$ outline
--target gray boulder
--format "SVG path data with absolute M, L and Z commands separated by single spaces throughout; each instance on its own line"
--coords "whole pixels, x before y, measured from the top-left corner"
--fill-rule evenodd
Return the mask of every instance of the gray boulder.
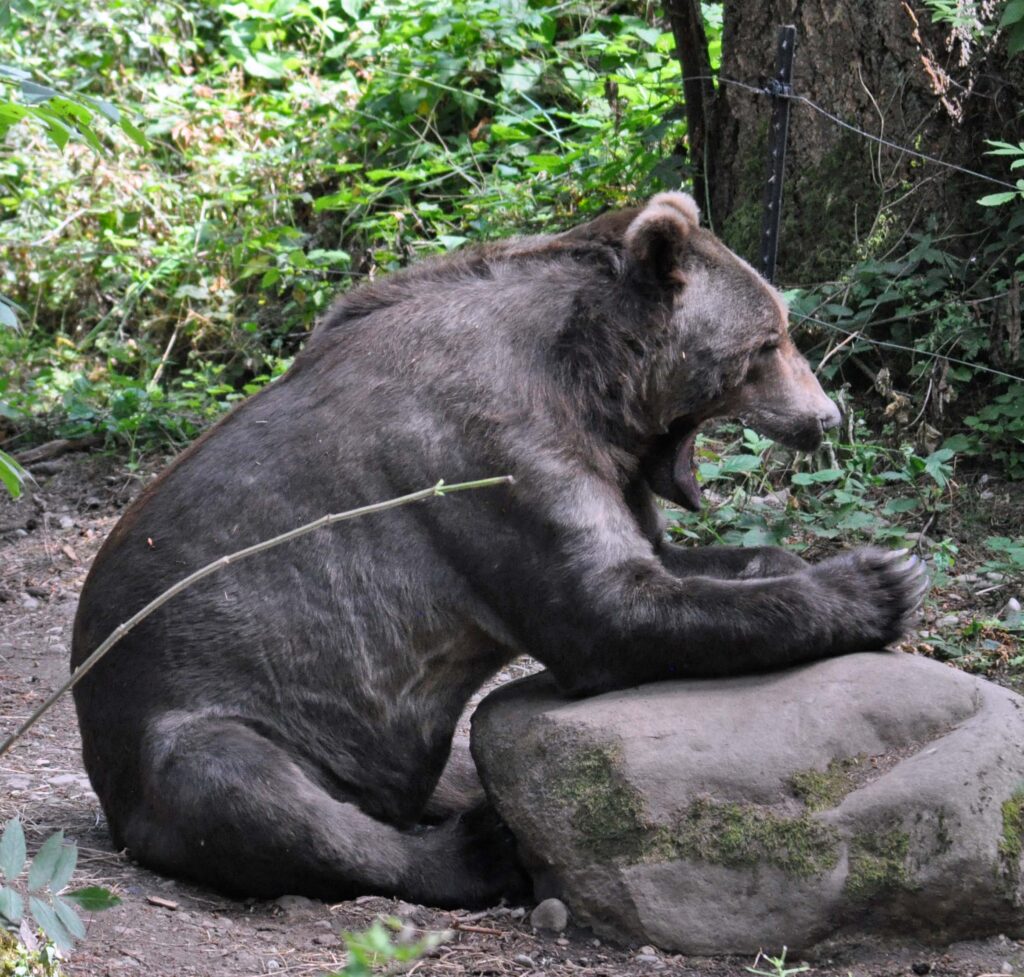
M 781 673 L 722 680 L 667 682 L 582 700 L 564 700 L 545 672 L 502 687 L 482 702 L 473 719 L 473 752 L 490 796 L 519 841 L 541 897 L 561 897 L 577 920 L 603 936 L 689 953 L 753 952 L 764 946 L 806 949 L 827 938 L 890 931 L 938 942 L 995 934 L 1024 935 L 1022 864 L 1024 828 L 1024 698 L 931 660 L 895 653 L 849 655 Z

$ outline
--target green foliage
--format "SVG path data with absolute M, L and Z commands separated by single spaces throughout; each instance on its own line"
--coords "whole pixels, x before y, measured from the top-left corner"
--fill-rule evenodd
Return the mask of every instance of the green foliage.
M 52 942 L 47 941 L 33 950 L 5 930 L 0 929 L 0 977 L 62 977 L 63 972 L 60 966 L 61 954 Z
M 775 958 L 759 950 L 753 966 L 744 968 L 749 972 L 760 977 L 792 977 L 797 974 L 802 973 L 810 969 L 809 964 L 800 964 L 794 967 L 786 967 L 787 946 L 783 946 L 781 953 Z M 763 961 L 771 969 L 765 969 L 758 966 Z
M 1011 171 L 1024 168 L 1024 141 L 1014 144 L 999 141 L 987 140 L 988 144 L 995 147 L 987 154 L 1012 157 L 1010 167 Z M 1010 203 L 1011 201 L 1024 202 L 1024 179 L 1018 179 L 1016 191 L 1005 191 L 988 195 L 979 199 L 978 203 L 984 206 L 998 206 Z M 1021 44 L 1024 48 L 1024 0 L 1017 0 L 1021 5 L 1021 20 L 1018 26 L 1021 30 Z
M 974 414 L 965 417 L 964 422 L 977 436 L 976 440 L 964 439 L 962 443 L 970 450 L 986 451 L 990 457 L 1002 463 L 1009 475 L 1014 478 L 1024 478 L 1024 383 L 1013 383 Z
M 974 0 L 924 0 L 925 5 L 932 11 L 932 21 L 949 25 L 963 36 L 975 40 L 991 36 L 997 28 L 1005 32 L 1007 41 L 1007 53 L 1012 57 L 1024 50 L 1024 0 L 1004 0 L 999 4 L 984 4 Z
M 9 64 L 0 64 L 0 141 L 4 138 L 11 127 L 21 122 L 33 122 L 39 125 L 50 141 L 59 150 L 63 151 L 70 141 L 81 141 L 97 152 L 103 152 L 103 144 L 96 130 L 96 121 L 103 119 L 118 126 L 130 138 L 144 147 L 147 142 L 140 131 L 111 102 L 74 92 L 62 91 L 34 80 L 30 72 Z
M 840 281 L 789 294 L 796 335 L 810 347 L 810 357 L 823 356 L 820 373 L 834 387 L 845 383 L 862 387 L 865 374 L 872 377 L 874 392 L 885 400 L 884 420 L 895 435 L 909 440 L 939 442 L 943 437 L 935 425 L 965 417 L 966 430 L 948 442 L 961 455 L 995 459 L 1012 478 L 1024 477 L 1021 450 L 1024 361 L 1019 330 L 1020 269 L 1024 266 L 1024 204 L 982 213 L 978 233 L 966 255 L 933 232 L 910 232 L 903 237 L 911 245 L 897 258 L 866 258 L 850 268 Z M 878 240 L 864 244 L 866 252 L 886 248 L 890 235 L 883 223 Z
M 367 930 L 357 933 L 347 932 L 343 934 L 348 956 L 345 968 L 327 977 L 371 977 L 376 968 L 391 968 L 394 964 L 402 965 L 415 961 L 449 938 L 449 932 L 427 933 L 416 940 L 398 918 L 387 917 L 376 919 Z
M 785 465 L 786 451 L 747 428 L 739 437 L 725 443 L 701 437 L 698 443 L 698 476 L 704 485 L 704 505 L 698 514 L 672 510 L 668 515 L 672 534 L 702 544 L 722 542 L 734 545 L 784 545 L 801 551 L 817 540 L 869 540 L 896 545 L 908 545 L 908 534 L 930 516 L 949 509 L 948 491 L 956 452 L 946 447 L 921 457 L 909 444 L 895 451 L 870 442 L 845 442 L 833 437 L 823 450 L 829 461 L 819 468 L 815 460 L 790 456 L 790 468 Z
M 86 159 L 70 144 L 62 157 L 17 153 L 0 161 L 0 228 L 12 261 L 0 270 L 0 292 L 20 298 L 28 313 L 27 342 L 0 334 L 0 360 L 60 359 L 91 386 L 86 399 L 97 428 L 122 438 L 106 389 L 133 381 L 151 430 L 174 425 L 171 393 L 184 369 L 213 370 L 232 388 L 273 375 L 341 285 L 405 263 L 417 253 L 451 249 L 468 239 L 563 227 L 582 215 L 680 184 L 687 176 L 673 39 L 654 22 L 625 11 L 610 13 L 583 1 L 557 5 L 519 0 L 463 0 L 441 7 L 426 0 L 241 0 L 235 3 L 126 0 L 97 8 L 19 0 L 18 30 L 0 45 L 0 58 L 54 78 L 53 84 L 90 100 L 141 106 L 152 148 L 143 154 L 126 145 L 117 157 Z M 63 406 L 66 393 L 26 368 L 0 395 L 22 422 Z M 153 397 L 154 380 L 169 397 Z
M 24 834 L 20 821 L 16 818 L 7 823 L 0 839 L 0 877 L 5 882 L 0 887 L 0 928 L 15 934 L 30 918 L 45 935 L 47 941 L 63 953 L 70 950 L 76 940 L 85 936 L 85 927 L 70 900 L 75 900 L 88 909 L 105 908 L 118 904 L 118 900 L 105 890 L 94 887 L 61 897 L 76 867 L 78 853 L 75 844 L 65 843 L 63 832 L 59 831 L 46 840 L 32 860 L 28 862 Z M 27 878 L 15 887 L 27 866 Z
M 1010 55 L 1016 55 L 1024 51 L 1024 0 L 1007 0 L 999 24 L 1000 28 L 1007 32 L 1007 48 Z
M 0 481 L 12 498 L 17 499 L 21 496 L 23 484 L 27 474 L 14 458 L 0 451 Z

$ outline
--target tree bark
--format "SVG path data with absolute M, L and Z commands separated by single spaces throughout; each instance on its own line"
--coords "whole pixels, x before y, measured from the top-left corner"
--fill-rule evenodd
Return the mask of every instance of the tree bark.
M 790 22 L 798 27 L 793 89 L 852 125 L 896 143 L 1007 180 L 1006 166 L 984 156 L 985 139 L 1020 140 L 1023 57 L 1009 62 L 1001 45 L 977 42 L 970 58 L 960 43 L 947 44 L 948 26 L 932 24 L 929 9 L 919 0 L 726 0 L 721 75 L 709 145 L 717 166 L 709 213 L 716 230 L 733 248 L 753 262 L 757 259 L 767 158 L 766 144 L 771 100 L 729 83 L 729 79 L 760 87 L 773 71 L 777 26 Z M 922 230 L 928 222 L 940 233 L 959 233 L 982 219 L 974 200 L 998 188 L 925 162 L 846 130 L 799 100 L 791 117 L 778 274 L 782 284 L 810 284 L 832 279 L 857 259 L 886 252 L 910 226 Z
M 690 162 L 693 169 L 693 195 L 706 214 L 714 191 L 714 159 L 708 144 L 708 126 L 714 103 L 715 93 L 707 42 L 699 0 L 668 0 L 666 7 L 676 44 L 677 56 L 681 67 L 687 124 L 687 138 Z

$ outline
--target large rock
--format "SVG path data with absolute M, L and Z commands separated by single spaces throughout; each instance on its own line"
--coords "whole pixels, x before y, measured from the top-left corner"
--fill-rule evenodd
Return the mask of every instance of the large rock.
M 856 654 L 781 673 L 733 679 L 662 683 L 583 700 L 561 699 L 546 672 L 501 688 L 485 699 L 473 719 L 473 751 L 489 794 L 520 842 L 542 895 L 566 900 L 575 918 L 601 935 L 689 953 L 752 952 L 765 945 L 806 949 L 825 938 L 865 932 L 893 931 L 938 942 L 997 933 L 1024 935 L 1021 869 L 1024 838 L 1024 699 L 1002 688 L 926 659 L 899 654 Z

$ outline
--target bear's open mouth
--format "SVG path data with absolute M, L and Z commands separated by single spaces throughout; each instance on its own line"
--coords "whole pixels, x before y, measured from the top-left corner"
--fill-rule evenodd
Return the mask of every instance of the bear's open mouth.
M 696 465 L 694 457 L 694 451 L 698 428 L 694 426 L 682 439 L 678 444 L 672 470 L 673 481 L 680 494 L 680 503 L 686 508 L 692 511 L 699 511 L 701 504 L 701 491 L 696 478 Z
M 696 438 L 701 419 L 683 418 L 672 423 L 667 432 L 658 439 L 643 462 L 644 475 L 652 491 L 663 498 L 691 511 L 699 511 L 701 504 L 701 491 L 696 478 L 694 454 Z

